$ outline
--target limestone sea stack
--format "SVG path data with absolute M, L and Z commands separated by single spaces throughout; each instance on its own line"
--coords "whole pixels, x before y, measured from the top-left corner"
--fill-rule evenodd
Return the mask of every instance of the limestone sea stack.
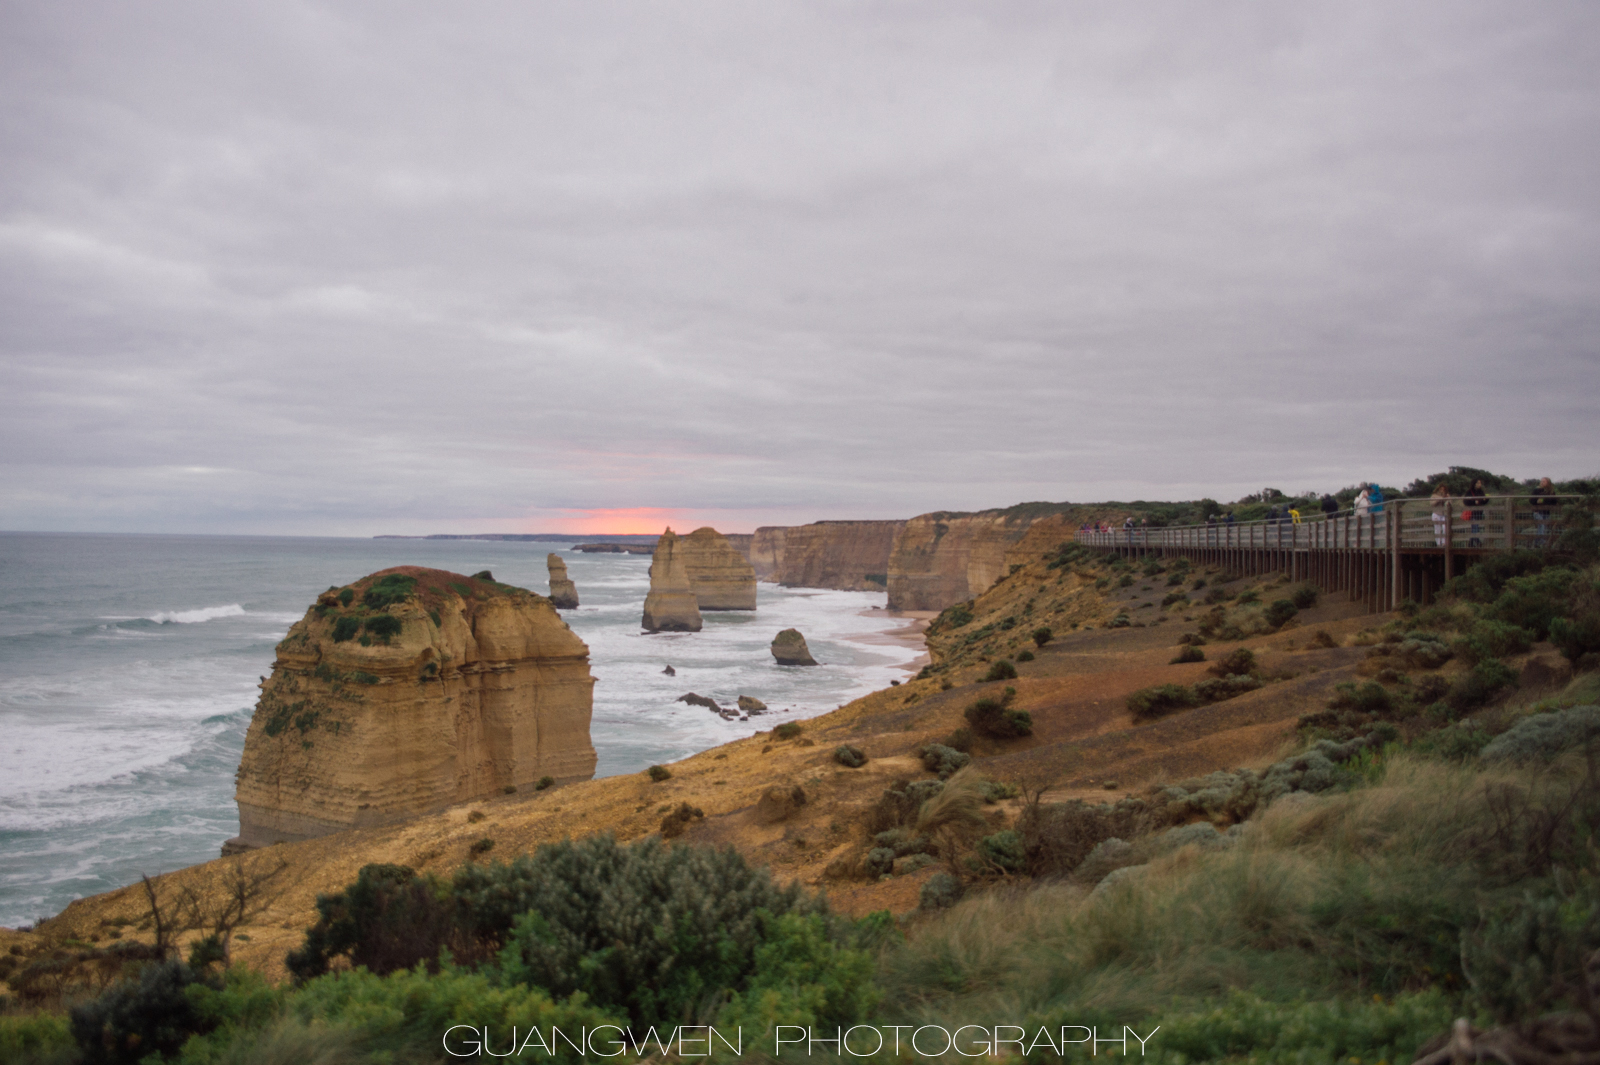
M 650 586 L 643 610 L 642 627 L 649 632 L 675 631 L 701 631 L 702 620 L 696 597 L 691 587 L 680 542 L 669 526 L 658 540 L 650 568 Z
M 699 610 L 756 610 L 756 575 L 751 563 L 721 534 L 711 527 L 702 527 L 678 541 L 677 549 L 681 554 Z
M 771 644 L 771 652 L 779 665 L 814 666 L 818 664 L 811 656 L 804 637 L 798 630 L 791 628 L 779 632 Z
M 558 554 L 550 553 L 547 557 L 547 565 L 549 577 L 550 601 L 557 609 L 573 609 L 579 607 L 579 599 L 575 585 L 568 576 L 564 560 Z
M 227 853 L 382 823 L 533 785 L 547 775 L 557 783 L 591 779 L 597 760 L 589 735 L 593 685 L 586 646 L 560 618 L 547 598 L 487 579 L 410 566 L 388 569 L 324 593 L 281 642 L 248 730 L 236 782 L 241 834 L 223 847 Z

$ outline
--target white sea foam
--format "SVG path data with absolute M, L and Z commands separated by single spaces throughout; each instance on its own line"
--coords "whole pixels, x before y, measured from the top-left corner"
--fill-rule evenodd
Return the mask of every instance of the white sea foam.
M 194 624 L 229 617 L 243 616 L 247 611 L 239 604 L 235 603 L 222 606 L 208 607 L 184 611 L 164 611 L 149 616 L 149 620 L 164 624 Z

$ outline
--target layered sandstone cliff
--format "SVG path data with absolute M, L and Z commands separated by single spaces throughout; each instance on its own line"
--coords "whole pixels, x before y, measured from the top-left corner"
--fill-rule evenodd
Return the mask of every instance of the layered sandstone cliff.
M 759 527 L 752 535 L 746 554 L 759 580 L 771 581 L 782 563 L 784 552 L 787 527 Z
M 645 601 L 641 625 L 646 631 L 700 631 L 703 624 L 695 594 L 691 587 L 679 539 L 669 526 L 658 540 L 650 568 L 650 587 Z
M 678 540 L 677 549 L 682 558 L 699 610 L 756 610 L 756 575 L 749 561 L 731 545 L 728 539 L 711 527 L 703 527 Z
M 549 584 L 549 597 L 552 604 L 559 609 L 573 609 L 579 606 L 578 594 L 574 583 L 568 576 L 565 562 L 558 554 L 550 553 L 547 557 L 547 564 Z
M 770 579 L 786 586 L 855 590 L 883 590 L 886 584 L 890 556 L 898 534 L 905 523 L 901 521 L 823 521 L 801 526 L 786 527 L 783 531 L 781 556 Z
M 887 566 L 890 610 L 940 610 L 981 594 L 1008 572 L 1007 551 L 1020 541 L 1037 518 L 1048 516 L 1025 508 L 964 514 L 937 512 L 909 519 L 897 538 Z
M 569 629 L 546 598 L 518 588 L 432 569 L 399 566 L 323 594 L 283 640 L 250 724 L 237 777 L 240 836 L 228 845 L 234 850 L 308 838 L 352 827 L 376 824 L 531 785 L 547 775 L 559 783 L 591 779 L 597 760 L 589 735 L 593 684 L 586 645 Z

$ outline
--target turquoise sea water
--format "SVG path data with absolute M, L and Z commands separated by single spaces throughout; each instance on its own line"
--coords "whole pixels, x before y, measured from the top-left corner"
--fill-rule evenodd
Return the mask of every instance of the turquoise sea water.
M 790 718 L 813 716 L 898 679 L 920 649 L 881 635 L 906 623 L 887 614 L 883 594 L 758 586 L 758 611 L 707 613 L 705 629 L 697 634 L 641 634 L 638 624 L 648 580 L 648 556 L 575 554 L 568 545 L 485 541 L 370 540 L 272 537 L 0 534 L 0 925 L 17 926 L 57 912 L 73 899 L 216 856 L 221 842 L 238 831 L 232 783 L 261 676 L 269 672 L 275 644 L 320 591 L 392 565 L 415 564 L 468 573 L 489 568 L 499 580 L 545 593 L 547 552 L 562 554 L 584 605 L 562 615 L 589 646 L 596 687 L 592 736 L 603 777 L 673 760 Z M 765 701 L 779 715 L 734 722 L 674 700 L 691 690 L 728 704 L 744 693 Z M 793 626 L 806 635 L 819 668 L 778 667 L 766 649 L 777 630 Z

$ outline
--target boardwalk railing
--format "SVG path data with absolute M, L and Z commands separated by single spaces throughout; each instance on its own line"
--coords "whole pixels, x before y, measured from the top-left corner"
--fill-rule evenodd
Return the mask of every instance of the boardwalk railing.
M 1183 555 L 1245 574 L 1282 570 L 1293 578 L 1314 581 L 1329 591 L 1347 590 L 1353 599 L 1365 599 L 1372 611 L 1391 609 L 1404 598 L 1428 603 L 1441 583 L 1463 570 L 1476 555 L 1511 549 L 1543 549 L 1553 545 L 1564 527 L 1563 508 L 1584 498 L 1569 496 L 1501 496 L 1440 499 L 1389 499 L 1379 509 L 1266 520 L 1152 528 L 1117 528 L 1106 532 L 1083 530 L 1076 535 L 1079 544 L 1128 554 Z

